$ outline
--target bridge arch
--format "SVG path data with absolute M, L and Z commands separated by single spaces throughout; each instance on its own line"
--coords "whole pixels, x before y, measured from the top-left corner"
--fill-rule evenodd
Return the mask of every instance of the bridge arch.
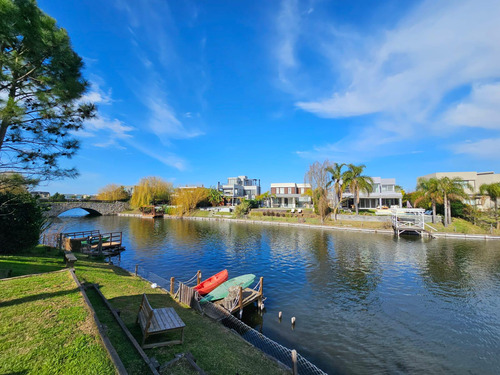
M 57 217 L 62 213 L 68 211 L 72 209 L 79 208 L 84 210 L 94 215 L 115 215 L 123 211 L 127 210 L 129 206 L 128 202 L 56 202 L 49 204 L 49 208 L 46 212 L 45 215 L 49 217 Z
M 101 215 L 103 214 L 96 210 L 91 208 L 81 207 L 70 207 L 66 209 L 61 209 L 59 213 L 56 215 L 54 216 L 58 216 L 65 212 L 67 212 L 76 209 L 81 209 L 85 211 L 89 214 L 93 216 L 103 216 Z

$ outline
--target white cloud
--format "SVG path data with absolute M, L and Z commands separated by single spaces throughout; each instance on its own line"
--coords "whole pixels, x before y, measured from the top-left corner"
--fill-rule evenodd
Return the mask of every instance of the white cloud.
M 490 84 L 476 85 L 473 89 L 471 95 L 465 100 L 447 111 L 444 116 L 444 121 L 450 124 L 500 130 L 500 83 Z
M 500 2 L 496 0 L 434 1 L 427 0 L 411 10 L 392 29 L 365 34 L 361 31 L 353 32 L 343 25 L 325 25 L 319 17 L 317 23 L 307 23 L 308 30 L 292 30 L 279 26 L 284 18 L 281 14 L 276 21 L 282 33 L 281 42 L 276 44 L 278 65 L 286 67 L 291 65 L 300 71 L 291 71 L 285 78 L 291 81 L 291 87 L 303 82 L 296 78 L 307 67 L 297 59 L 298 55 L 284 52 L 298 50 L 304 44 L 319 55 L 318 60 L 325 59 L 329 62 L 316 72 L 308 71 L 319 84 L 330 77 L 333 90 L 327 95 L 319 91 L 326 86 L 316 89 L 310 85 L 298 88 L 295 92 L 306 94 L 296 95 L 298 108 L 323 118 L 346 118 L 370 114 L 367 122 L 355 136 L 359 140 L 353 141 L 349 136 L 337 142 L 352 146 L 351 155 L 355 155 L 368 145 L 375 151 L 387 152 L 388 146 L 397 148 L 404 142 L 425 137 L 431 134 L 447 137 L 450 133 L 446 127 L 459 125 L 499 130 L 500 125 L 500 79 L 500 44 L 495 36 L 500 34 Z M 450 95 L 464 87 L 474 87 L 466 98 L 457 98 L 450 109 Z M 287 9 L 293 9 L 293 15 L 287 15 L 287 20 L 293 20 L 299 11 L 290 6 L 296 3 L 292 1 Z M 311 155 L 318 155 L 319 150 L 330 149 L 330 144 L 310 151 Z M 299 33 L 307 33 L 308 38 L 296 38 Z M 294 26 L 299 27 L 305 23 L 296 22 Z M 331 123 L 341 125 L 341 120 Z M 378 143 L 374 148 L 371 142 Z M 315 97 L 310 92 L 316 92 Z
M 380 112 L 399 113 L 406 111 L 411 114 L 418 111 L 430 111 L 437 105 L 448 91 L 465 84 L 481 80 L 500 77 L 500 45 L 492 35 L 500 35 L 500 1 L 479 1 L 443 2 L 426 1 L 415 11 L 399 23 L 395 29 L 387 31 L 380 39 L 369 45 L 356 56 L 346 56 L 352 63 L 343 62 L 342 66 L 347 66 L 347 74 L 352 78 L 349 85 L 337 91 L 329 98 L 313 101 L 303 101 L 296 104 L 301 108 L 326 117 L 342 117 Z
M 135 130 L 133 127 L 125 125 L 124 123 L 116 118 L 112 120 L 102 116 L 99 116 L 86 122 L 85 131 L 95 134 L 101 131 L 106 131 L 109 136 L 120 138 L 128 138 L 132 135 L 128 133 Z
M 79 100 L 82 102 L 90 102 L 96 104 L 102 104 L 107 105 L 112 103 L 112 90 L 108 88 L 107 92 L 104 91 L 99 83 L 95 81 L 102 81 L 102 79 L 96 76 L 93 77 L 97 80 L 92 80 L 91 83 L 90 90 Z
M 490 139 L 484 139 L 479 141 L 473 142 L 468 142 L 454 145 L 452 148 L 453 151 L 458 154 L 464 154 L 476 158 L 495 160 L 500 160 L 500 138 L 492 138 Z
M 165 143 L 169 143 L 173 139 L 183 139 L 196 137 L 204 134 L 198 130 L 186 128 L 182 122 L 177 117 L 173 109 L 160 97 L 165 95 L 161 91 L 157 91 L 157 95 L 151 96 L 146 99 L 147 100 L 144 104 L 150 109 L 149 126 L 153 133 L 157 135 L 160 140 Z
M 167 166 L 173 167 L 181 171 L 186 170 L 187 166 L 187 162 L 182 158 L 175 154 L 167 151 L 163 148 L 152 147 L 150 143 L 147 147 L 146 147 L 130 139 L 125 141 L 130 145 L 135 148 L 139 151 L 162 163 Z

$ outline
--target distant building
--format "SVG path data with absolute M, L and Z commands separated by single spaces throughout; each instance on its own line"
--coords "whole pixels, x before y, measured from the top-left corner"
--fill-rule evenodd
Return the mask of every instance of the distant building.
M 50 198 L 50 194 L 49 192 L 33 191 L 31 193 L 32 196 L 37 196 L 42 199 L 48 199 Z
M 271 193 L 274 197 L 272 199 L 272 207 L 291 208 L 310 207 L 311 203 L 311 198 L 309 195 L 305 195 L 308 190 L 311 190 L 311 185 L 307 183 L 271 183 Z
M 239 176 L 237 177 L 229 177 L 227 183 L 222 185 L 219 181 L 218 184 L 218 190 L 222 192 L 226 199 L 230 199 L 232 204 L 237 204 L 242 197 L 249 200 L 257 198 L 255 197 L 261 194 L 260 185 L 260 180 L 256 179 L 250 179 L 246 176 Z
M 500 183 L 500 174 L 493 172 L 438 172 L 419 177 L 417 180 L 421 178 L 426 179 L 435 178 L 439 179 L 444 177 L 453 178 L 458 178 L 464 182 L 466 194 L 469 194 L 469 199 L 465 203 L 476 206 L 479 209 L 486 209 L 493 207 L 493 203 L 487 198 L 483 199 L 479 194 L 480 186 L 484 184 Z M 465 185 L 470 185 L 472 189 L 470 189 Z
M 391 208 L 391 206 L 395 206 L 402 207 L 402 193 L 396 187 L 396 182 L 394 178 L 390 178 L 372 177 L 373 181 L 372 190 L 368 195 L 366 192 L 360 192 L 359 197 L 360 197 L 359 206 L 360 209 L 372 209 L 386 207 Z M 343 195 L 344 201 L 342 205 L 345 208 L 354 208 L 354 194 L 347 188 Z M 333 201 L 334 194 L 332 191 L 329 196 Z

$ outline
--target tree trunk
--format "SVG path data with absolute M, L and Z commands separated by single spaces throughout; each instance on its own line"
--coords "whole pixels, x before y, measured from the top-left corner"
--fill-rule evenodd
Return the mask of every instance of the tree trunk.
M 443 201 L 444 203 L 444 226 L 447 227 L 448 225 L 448 198 L 445 193 Z
M 497 199 L 495 199 L 494 208 L 495 206 L 495 215 L 496 225 L 496 229 L 499 230 L 500 228 L 500 223 L 498 219 L 498 206 Z
M 358 214 L 359 194 L 359 192 L 356 192 L 354 199 L 355 206 L 355 210 L 357 216 Z
M 433 198 L 432 200 L 432 223 L 435 224 L 436 222 L 436 202 Z
M 451 202 L 452 201 L 448 200 L 448 224 L 450 225 L 452 224 L 451 207 Z

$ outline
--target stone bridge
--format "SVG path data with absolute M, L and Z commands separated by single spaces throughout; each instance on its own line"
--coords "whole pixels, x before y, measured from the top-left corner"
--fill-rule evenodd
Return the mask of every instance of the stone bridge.
M 115 215 L 128 209 L 129 209 L 129 202 L 90 202 L 81 201 L 77 202 L 56 202 L 47 204 L 51 209 L 45 212 L 46 217 L 56 217 L 62 213 L 71 209 L 80 208 L 86 210 L 89 214 L 98 215 Z

